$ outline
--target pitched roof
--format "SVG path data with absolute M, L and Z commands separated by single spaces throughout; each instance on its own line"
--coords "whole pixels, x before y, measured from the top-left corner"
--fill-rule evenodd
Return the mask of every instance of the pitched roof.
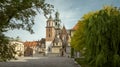
M 50 15 L 47 21 L 51 21 L 49 20 L 53 21 L 53 19 L 51 15 Z
M 67 38 L 68 40 L 68 34 L 66 29 L 64 25 L 63 27 L 60 34 L 60 38 L 64 37 L 64 34 Z
M 67 34 L 67 32 L 65 27 L 64 25 L 61 31 L 62 34 Z
M 78 28 L 79 22 L 71 29 L 73 30 L 77 30 Z
M 27 47 L 33 47 L 37 46 L 37 41 L 26 41 L 25 43 L 24 41 L 24 46 Z

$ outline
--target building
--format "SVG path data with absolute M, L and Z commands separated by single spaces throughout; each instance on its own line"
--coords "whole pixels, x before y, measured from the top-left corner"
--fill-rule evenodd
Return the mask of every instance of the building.
M 34 41 L 28 41 L 24 42 L 25 49 L 24 47 L 25 51 L 24 52 L 24 56 L 31 56 L 35 55 L 33 56 L 41 54 L 45 54 L 45 46 L 46 48 L 45 43 L 45 38 L 40 39 L 42 40 Z
M 24 46 L 23 42 L 14 40 L 15 41 L 10 41 L 10 44 L 15 46 L 15 53 L 16 51 L 15 57 L 19 57 L 24 56 Z
M 39 41 L 38 39 L 37 44 L 38 42 L 37 47 L 37 53 L 44 55 L 45 55 L 45 46 L 46 48 L 45 43 L 45 38 L 43 38 Z
M 61 26 L 61 21 L 59 17 L 59 13 L 57 12 L 56 11 L 55 16 L 54 20 L 50 14 L 50 17 L 48 19 L 46 23 L 46 49 L 45 53 L 48 54 L 56 54 L 58 56 L 64 56 L 68 53 L 66 52 L 70 52 L 70 48 L 69 39 L 70 37 L 65 27 L 66 26 Z
M 24 56 L 33 56 L 36 52 L 37 48 L 36 48 L 38 43 L 36 42 L 38 41 L 27 41 L 25 42 L 24 43 L 24 48 L 25 52 L 24 50 Z

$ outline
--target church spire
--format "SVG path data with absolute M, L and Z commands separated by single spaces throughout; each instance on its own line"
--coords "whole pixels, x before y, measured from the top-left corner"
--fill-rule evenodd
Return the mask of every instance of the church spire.
M 60 21 L 61 23 L 61 21 L 59 17 L 60 15 L 58 11 L 55 13 L 55 20 L 54 18 L 55 24 L 55 28 L 58 29 L 61 27 Z
M 48 19 L 49 20 L 53 20 L 52 15 L 51 17 L 51 13 Z
M 59 14 L 58 10 L 55 14 L 55 21 L 61 22 L 60 21 L 59 16 L 61 15 Z

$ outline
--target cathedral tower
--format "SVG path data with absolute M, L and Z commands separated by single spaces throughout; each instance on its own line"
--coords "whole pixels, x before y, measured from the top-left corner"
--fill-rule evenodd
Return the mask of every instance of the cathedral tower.
M 52 16 L 50 15 L 49 19 L 47 20 L 46 33 L 46 41 L 52 41 L 54 38 L 54 34 L 55 36 L 54 32 L 55 34 L 54 23 Z
M 55 25 L 55 30 L 56 30 L 55 34 L 58 34 L 56 35 L 60 34 L 60 33 L 61 23 L 60 25 L 61 21 L 59 17 L 60 15 L 58 11 L 55 13 L 55 21 L 54 19 Z
M 54 21 L 51 15 L 50 16 L 47 21 L 46 24 L 46 53 L 50 52 L 50 48 L 52 44 L 51 44 L 55 36 Z

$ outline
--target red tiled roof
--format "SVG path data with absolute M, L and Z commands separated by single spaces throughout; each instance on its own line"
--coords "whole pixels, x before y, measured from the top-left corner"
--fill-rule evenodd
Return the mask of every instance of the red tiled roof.
M 71 29 L 73 30 L 77 30 L 78 28 L 78 26 L 79 22 Z
M 35 41 L 26 41 L 25 43 L 24 41 L 24 46 L 27 47 L 33 47 L 37 46 L 37 42 Z

